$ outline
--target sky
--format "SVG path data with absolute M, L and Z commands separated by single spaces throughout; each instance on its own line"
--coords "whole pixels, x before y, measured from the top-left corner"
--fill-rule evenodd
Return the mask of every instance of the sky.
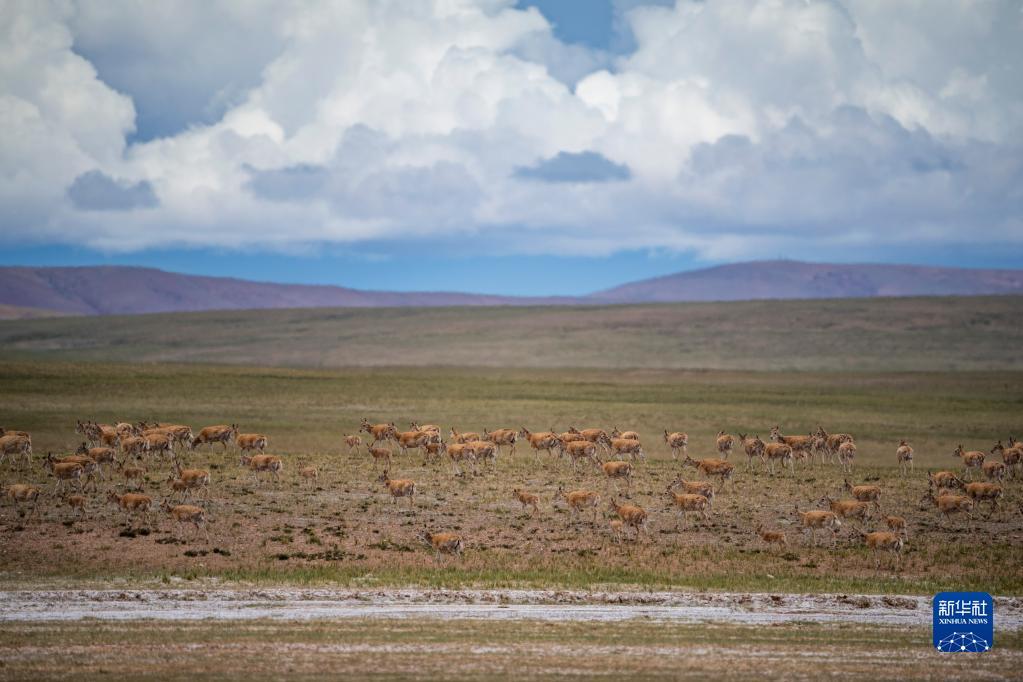
M 1023 255 L 1023 2 L 993 0 L 657 0 L 219 0 L 143 3 L 131 0 L 6 0 L 0 11 L 0 265 L 138 264 L 191 273 L 396 290 L 461 290 L 515 294 L 580 294 L 637 279 L 722 263 L 780 257 L 812 261 L 1018 267 Z

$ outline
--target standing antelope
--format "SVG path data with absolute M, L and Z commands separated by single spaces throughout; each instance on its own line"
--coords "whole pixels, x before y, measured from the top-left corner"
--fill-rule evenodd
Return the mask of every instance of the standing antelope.
M 638 457 L 646 461 L 646 455 L 639 440 L 621 438 L 617 438 L 610 441 L 610 456 L 617 456 L 628 455 L 635 461 Z
M 754 458 L 758 457 L 764 461 L 764 453 L 766 445 L 758 436 L 749 437 L 745 434 L 739 433 L 739 439 L 740 443 L 747 457 L 747 472 L 756 467 L 753 464 Z
M 363 443 L 361 437 L 357 435 L 344 434 L 344 441 L 349 450 L 349 454 L 358 454 L 359 450 Z
M 679 516 L 683 519 L 683 524 L 686 529 L 688 526 L 688 515 L 691 513 L 697 513 L 705 520 L 707 520 L 707 510 L 710 505 L 710 501 L 704 495 L 684 493 L 681 494 L 673 492 L 670 488 L 667 492 L 672 504 L 676 509 L 676 531 L 678 527 Z
M 597 510 L 599 503 L 599 494 L 593 491 L 583 490 L 566 491 L 560 485 L 554 498 L 562 498 L 573 512 L 577 520 L 582 510 L 588 508 L 593 508 L 593 523 L 596 524 Z
M 585 440 L 574 440 L 562 444 L 563 451 L 568 454 L 572 462 L 573 467 L 573 471 L 577 471 L 578 462 L 584 459 L 588 459 L 596 465 L 600 465 L 596 455 L 596 446 L 593 442 Z
M 972 481 L 972 475 L 971 470 L 975 469 L 980 470 L 985 460 L 985 454 L 980 451 L 964 451 L 962 444 L 959 444 L 953 454 L 961 459 L 964 469 L 964 474 Z
M 645 532 L 648 515 L 643 508 L 636 505 L 627 504 L 619 505 L 613 496 L 609 502 L 609 509 L 615 513 L 626 525 L 634 529 L 636 534 L 635 539 L 638 541 L 641 532 Z
M 914 462 L 913 457 L 914 451 L 911 445 L 905 440 L 901 440 L 896 452 L 897 460 L 900 472 L 900 476 L 905 476 L 907 469 L 911 472 L 913 470 Z
M 407 479 L 389 479 L 389 473 L 386 469 L 377 480 L 382 483 L 388 490 L 392 498 L 392 503 L 396 504 L 399 497 L 407 497 L 409 500 L 409 506 L 411 510 L 414 505 L 414 497 L 416 490 L 416 486 L 413 480 Z
M 161 509 L 167 513 L 178 522 L 179 527 L 183 524 L 187 523 L 193 525 L 196 536 L 200 530 L 204 533 L 206 544 L 210 542 L 209 534 L 206 525 L 206 520 L 205 511 L 201 508 L 193 505 L 183 504 L 171 506 L 165 499 L 161 504 Z
M 316 466 L 304 466 L 299 469 L 299 474 L 301 478 L 307 481 L 314 482 L 318 480 L 318 470 Z
M 465 443 L 465 446 L 471 449 L 477 462 L 481 461 L 485 462 L 489 461 L 491 470 L 496 467 L 496 461 L 497 447 L 491 442 L 479 440 Z
M 389 468 L 390 464 L 391 452 L 390 448 L 371 446 L 367 448 L 368 453 L 372 456 L 374 463 L 374 469 L 375 471 L 380 461 L 384 461 L 385 468 Z
M 665 442 L 671 450 L 673 459 L 677 459 L 680 452 L 684 455 L 687 455 L 688 435 L 684 432 L 669 432 L 665 429 L 664 436 Z
M 430 461 L 434 460 L 435 458 L 439 460 L 443 455 L 447 453 L 447 443 L 442 440 L 438 440 L 438 441 L 426 443 L 422 449 L 423 455 L 423 465 L 426 465 Z
M 173 457 L 173 447 L 174 441 L 172 436 L 163 432 L 150 432 L 142 437 L 143 441 L 143 450 L 163 457 L 165 456 L 169 458 Z
M 618 492 L 617 479 L 624 479 L 627 486 L 627 491 L 631 491 L 632 479 L 632 472 L 633 468 L 631 462 L 619 461 L 612 461 L 601 464 L 600 467 L 606 477 L 607 482 L 614 485 L 616 492 Z
M 408 449 L 417 449 L 421 451 L 424 446 L 432 441 L 434 433 L 432 431 L 416 431 L 400 432 L 396 434 L 396 439 L 400 454 L 408 455 Z
M 46 467 L 56 479 L 54 489 L 51 494 L 55 494 L 64 488 L 65 483 L 73 482 L 77 490 L 81 493 L 82 483 L 81 479 L 84 474 L 84 468 L 81 463 L 73 462 L 58 462 L 53 458 L 51 453 L 47 458 L 45 462 Z
M 775 425 L 771 430 L 770 435 L 770 439 L 777 443 L 783 443 L 791 447 L 794 457 L 802 458 L 811 451 L 813 443 L 813 435 L 801 436 L 785 436 L 781 434 L 779 426 Z
M 19 455 L 30 468 L 31 466 L 32 443 L 29 437 L 16 433 L 8 433 L 0 438 L 0 464 L 9 454 L 13 462 Z
M 79 515 L 84 516 L 86 515 L 86 506 L 89 498 L 84 495 L 77 494 L 75 495 L 70 495 L 65 498 L 65 502 L 72 510 L 73 518 L 77 518 Z
M 774 463 L 777 459 L 781 461 L 783 472 L 786 467 L 790 470 L 790 474 L 794 475 L 793 452 L 792 448 L 788 444 L 776 442 L 763 444 L 762 456 L 766 461 L 771 475 L 774 476 Z
M 236 442 L 241 452 L 256 452 L 263 454 L 268 444 L 268 438 L 265 434 L 251 433 L 237 434 Z
M 734 443 L 734 438 L 729 434 L 724 431 L 719 431 L 716 438 L 716 446 L 718 454 L 727 460 L 731 455 Z
M 451 443 L 446 445 L 446 451 L 452 463 L 456 477 L 465 475 L 460 466 L 461 463 L 468 463 L 472 470 L 474 477 L 477 473 L 475 453 L 472 447 L 469 443 Z
M 907 538 L 908 536 L 907 523 L 904 517 L 896 516 L 892 516 L 890 515 L 885 517 L 885 523 L 889 530 L 900 534 Z
M 822 530 L 826 533 L 830 530 L 832 537 L 832 546 L 838 545 L 836 537 L 838 530 L 841 526 L 841 521 L 833 511 L 813 510 L 805 512 L 800 511 L 797 504 L 795 508 L 800 517 L 804 535 L 806 531 L 810 531 L 813 543 L 813 546 L 817 546 L 816 534 L 818 530 Z
M 513 493 L 520 503 L 524 512 L 527 507 L 532 507 L 533 511 L 530 516 L 532 516 L 538 513 L 539 496 L 535 494 L 525 491 L 519 488 L 514 488 Z
M 364 418 L 360 426 L 359 431 L 368 433 L 373 439 L 369 446 L 375 446 L 377 442 L 396 439 L 397 431 L 393 422 L 388 424 L 370 424 L 368 420 Z
M 873 502 L 879 513 L 880 507 L 879 501 L 882 491 L 881 486 L 871 485 L 860 485 L 854 486 L 845 478 L 843 485 L 843 489 L 851 493 L 856 500 L 863 502 Z
M 201 469 L 183 469 L 176 458 L 174 461 L 174 468 L 178 478 L 183 485 L 183 489 L 186 496 L 190 496 L 192 490 L 201 490 L 204 494 L 204 498 L 208 499 L 210 493 L 209 489 L 210 475 L 209 471 Z
M 229 444 L 238 434 L 238 427 L 235 423 L 230 425 L 219 425 L 204 427 L 192 440 L 190 446 L 193 450 L 198 448 L 202 445 L 209 445 L 211 449 L 214 443 L 220 443 L 226 453 Z
M 1017 478 L 1021 460 L 1023 460 L 1023 443 L 1016 442 L 1014 438 L 1010 437 L 1008 447 L 1004 447 L 1000 439 L 990 451 L 993 455 L 997 454 L 1001 456 L 1007 471 L 1013 479 Z
M 857 452 L 857 447 L 853 441 L 845 441 L 839 445 L 837 452 L 840 464 L 842 465 L 843 472 L 851 474 L 853 466 L 853 461 Z
M 974 482 L 966 485 L 966 493 L 978 509 L 980 503 L 986 501 L 990 503 L 989 516 L 994 513 L 998 507 L 998 500 L 1002 498 L 1004 494 L 1004 490 L 1002 486 L 994 483 L 978 482 Z
M 595 428 L 584 429 L 580 431 L 574 427 L 569 427 L 568 432 L 573 434 L 583 440 L 586 440 L 602 447 L 606 452 L 610 452 L 611 443 L 608 435 L 603 429 Z
M 683 466 L 691 466 L 708 476 L 715 476 L 720 478 L 723 484 L 726 480 L 731 481 L 734 470 L 734 466 L 730 463 L 723 460 L 709 458 L 705 459 L 695 460 L 687 455 L 683 462 Z

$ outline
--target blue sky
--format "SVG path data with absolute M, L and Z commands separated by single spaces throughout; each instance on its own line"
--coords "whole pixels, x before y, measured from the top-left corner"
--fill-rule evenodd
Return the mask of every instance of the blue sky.
M 632 280 L 721 263 L 781 257 L 818 261 L 1017 267 L 1023 252 L 1023 17 L 1018 2 L 946 1 L 941 8 L 871 1 L 711 0 L 354 0 L 333 4 L 225 0 L 165 4 L 109 2 L 13 2 L 0 5 L 0 172 L 0 264 L 50 265 L 137 264 L 193 273 L 395 290 L 461 290 L 517 294 L 581 294 Z

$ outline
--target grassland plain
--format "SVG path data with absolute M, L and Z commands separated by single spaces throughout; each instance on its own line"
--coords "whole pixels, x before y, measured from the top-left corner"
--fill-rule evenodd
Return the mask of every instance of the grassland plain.
M 626 676 L 630 679 L 764 679 L 816 680 L 837 677 L 844 679 L 1014 679 L 1023 658 L 1023 644 L 1018 633 L 1003 633 L 995 649 L 983 655 L 934 655 L 926 629 L 857 625 L 790 624 L 765 627 L 706 624 L 683 626 L 641 621 L 619 623 L 453 620 L 354 620 L 321 622 L 240 621 L 223 624 L 199 621 L 6 623 L 0 634 L 0 675 L 8 679 L 106 679 L 129 670 L 135 679 L 190 680 L 201 674 L 222 679 L 321 679 L 325 676 L 349 679 L 539 679 L 567 676 Z
M 286 458 L 283 484 L 258 483 L 238 465 L 237 450 L 186 453 L 186 462 L 212 470 L 211 545 L 197 542 L 162 518 L 157 528 L 136 522 L 130 529 L 101 494 L 116 478 L 92 494 L 88 518 L 75 521 L 55 497 L 42 502 L 39 519 L 23 520 L 9 507 L 0 522 L 0 568 L 9 584 L 49 579 L 100 580 L 116 576 L 142 581 L 212 577 L 241 581 L 373 585 L 589 587 L 596 585 L 804 592 L 928 593 L 961 587 L 1014 596 L 1023 593 L 1023 523 L 1020 481 L 1009 481 L 1001 511 L 947 523 L 917 502 L 926 490 L 925 470 L 955 468 L 954 445 L 988 450 L 996 439 L 1020 432 L 1021 374 L 1009 372 L 883 373 L 735 372 L 413 368 L 313 370 L 234 366 L 9 362 L 0 364 L 2 425 L 32 431 L 36 453 L 68 452 L 80 441 L 73 430 L 75 419 L 117 420 L 160 419 L 198 426 L 229 422 L 270 435 L 270 451 Z M 882 510 L 908 517 L 910 539 L 900 569 L 879 571 L 849 523 L 834 548 L 813 546 L 798 534 L 794 505 L 812 509 L 825 492 L 839 498 L 843 476 L 835 465 L 799 469 L 794 477 L 745 472 L 742 455 L 732 455 L 738 469 L 735 482 L 721 489 L 710 519 L 680 532 L 666 507 L 665 488 L 680 470 L 659 438 L 665 428 L 688 430 L 692 456 L 709 457 L 717 430 L 762 434 L 777 423 L 785 433 L 804 433 L 818 425 L 855 434 L 859 448 L 853 480 L 883 485 Z M 364 452 L 351 456 L 340 441 L 364 417 L 406 425 L 412 418 L 471 431 L 502 426 L 565 429 L 570 425 L 634 428 L 642 433 L 651 461 L 639 466 L 631 499 L 651 511 L 650 538 L 617 546 L 606 531 L 606 498 L 613 493 L 591 465 L 575 475 L 567 463 L 542 455 L 538 463 L 523 445 L 479 476 L 454 477 L 448 462 L 424 464 L 419 456 L 395 457 L 391 474 L 416 479 L 419 490 L 414 510 L 390 502 Z M 604 496 L 597 523 L 572 517 L 553 497 L 559 486 L 593 488 Z M 422 528 L 459 531 L 468 542 L 461 560 L 436 558 L 417 539 Z M 917 452 L 917 472 L 903 481 L 896 473 L 893 450 L 901 437 L 912 441 Z M 759 522 L 788 531 L 789 548 L 765 549 L 752 532 Z M 152 461 L 146 489 L 158 499 L 168 495 L 169 464 Z M 54 485 L 38 463 L 28 472 L 5 464 L 0 469 L 5 482 L 23 481 Z M 542 497 L 541 515 L 525 517 L 510 491 L 518 485 Z M 302 482 L 296 474 L 300 465 L 317 465 L 321 475 L 315 483 Z
M 0 322 L 0 354 L 9 359 L 53 359 L 97 361 L 186 362 L 306 367 L 415 366 L 632 369 L 637 368 L 809 371 L 894 371 L 1023 370 L 1023 324 L 1023 296 L 777 301 L 614 306 L 395 309 L 295 309 L 146 315 L 119 317 L 74 317 Z

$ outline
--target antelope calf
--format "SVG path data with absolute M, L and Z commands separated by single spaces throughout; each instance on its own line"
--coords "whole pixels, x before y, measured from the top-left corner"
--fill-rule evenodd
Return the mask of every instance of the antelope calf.
M 143 487 L 143 483 L 147 470 L 144 466 L 132 465 L 127 465 L 123 462 L 118 462 L 117 465 L 118 470 L 125 479 L 125 487 L 127 488 L 129 483 L 135 481 L 135 490 L 141 490 Z
M 880 512 L 880 506 L 879 502 L 882 492 L 881 487 L 876 485 L 860 485 L 854 486 L 846 479 L 844 479 L 843 490 L 850 492 L 855 499 L 862 502 L 872 502 Z
M 259 481 L 259 474 L 263 472 L 269 473 L 276 486 L 280 481 L 280 474 L 283 470 L 283 462 L 281 458 L 277 456 L 267 455 L 243 455 L 242 460 L 243 466 L 247 466 L 253 474 L 258 484 Z
M 263 434 L 253 433 L 237 434 L 236 442 L 241 452 L 257 452 L 262 454 L 268 445 L 268 437 Z
M 734 443 L 734 438 L 730 435 L 723 431 L 719 431 L 716 438 L 716 446 L 718 454 L 727 460 L 731 455 Z
M 710 501 L 702 495 L 685 493 L 681 494 L 669 490 L 667 493 L 670 498 L 672 504 L 676 510 L 676 531 L 678 528 L 678 522 L 680 517 L 682 518 L 684 527 L 688 528 L 688 515 L 691 513 L 699 514 L 705 521 L 708 517 L 707 510 L 710 505 Z
M 532 507 L 533 511 L 530 515 L 532 516 L 538 513 L 539 496 L 535 494 L 525 491 L 519 488 L 514 488 L 513 492 L 515 496 L 519 501 L 522 506 L 522 509 L 524 513 L 527 507 Z
M 613 541 L 617 544 L 621 544 L 624 534 L 624 522 L 620 519 L 611 519 L 609 522 L 609 527 Z
M 392 503 L 396 504 L 399 497 L 407 497 L 409 500 L 409 504 L 410 510 L 414 505 L 414 497 L 416 490 L 416 486 L 413 480 L 407 479 L 389 479 L 389 473 L 386 469 L 377 480 L 383 484 L 387 489 L 392 497 Z
M 593 509 L 593 523 L 596 524 L 599 501 L 599 493 L 593 491 L 583 490 L 566 491 L 560 485 L 555 498 L 563 498 L 577 519 L 583 510 L 589 508 Z
M 318 469 L 314 466 L 304 466 L 299 469 L 299 476 L 306 481 L 315 482 L 318 480 Z
M 636 534 L 635 539 L 638 540 L 641 532 L 645 532 L 648 515 L 643 508 L 636 505 L 626 504 L 619 505 L 613 496 L 609 502 L 609 507 L 625 524 L 625 525 L 634 529 Z
M 982 467 L 982 471 L 986 478 L 990 481 L 994 480 L 1001 481 L 1004 479 L 1006 472 L 1006 466 L 1003 462 L 993 461 L 988 461 L 983 463 Z
M 998 507 L 998 501 L 1004 496 L 1004 490 L 1002 486 L 994 483 L 978 482 L 974 482 L 966 485 L 965 489 L 967 494 L 978 508 L 980 503 L 985 501 L 990 503 L 989 516 L 994 513 Z
M 804 535 L 808 530 L 811 534 L 813 546 L 817 546 L 816 534 L 818 530 L 822 530 L 826 533 L 830 531 L 832 538 L 832 547 L 837 546 L 836 534 L 841 526 L 841 521 L 837 515 L 833 511 L 814 510 L 803 512 L 799 510 L 797 505 L 796 511 L 800 516 L 801 523 Z
M 715 459 L 707 459 L 695 460 L 687 455 L 683 462 L 683 466 L 691 466 L 707 476 L 715 476 L 721 479 L 722 483 L 727 480 L 731 481 L 734 470 L 734 466 L 730 463 L 723 460 Z
M 184 524 L 191 524 L 194 528 L 194 534 L 197 535 L 200 530 L 203 532 L 207 545 L 210 541 L 209 534 L 206 525 L 206 521 L 205 510 L 196 506 L 185 504 L 171 506 L 165 499 L 161 504 L 161 509 L 177 521 L 179 527 Z
M 344 441 L 349 450 L 349 454 L 358 454 L 359 450 L 363 443 L 361 437 L 357 435 L 344 434 Z
M 867 533 L 860 531 L 861 536 L 864 540 L 865 544 L 872 552 L 874 556 L 876 564 L 876 569 L 880 570 L 880 559 L 879 552 L 886 551 L 891 553 L 895 559 L 896 568 L 901 560 L 901 552 L 903 547 L 904 541 L 901 535 L 890 532 L 878 531 Z
M 19 516 L 23 516 L 22 507 L 22 503 L 31 503 L 32 507 L 28 514 L 28 518 L 37 513 L 37 509 L 38 501 L 42 494 L 42 489 L 36 486 L 28 484 L 9 484 L 6 489 L 6 496 L 14 506 Z
M 900 476 L 905 476 L 907 469 L 911 472 L 914 466 L 914 461 L 913 457 L 914 453 L 912 446 L 908 444 L 906 440 L 901 440 L 896 452 L 897 460 L 900 472 Z
M 76 518 L 80 515 L 84 516 L 86 512 L 86 507 L 88 499 L 85 495 L 76 494 L 65 497 L 65 503 L 72 509 L 73 517 Z
M 665 442 L 671 450 L 673 459 L 677 459 L 680 452 L 687 456 L 688 435 L 684 432 L 669 432 L 665 429 L 664 436 Z
M 780 546 L 787 547 L 787 541 L 786 534 L 781 531 L 769 530 L 764 528 L 762 523 L 757 525 L 756 532 L 760 539 L 765 545 L 776 544 Z
M 120 495 L 111 491 L 108 495 L 108 500 L 116 504 L 119 508 L 125 512 L 125 523 L 130 523 L 130 517 L 135 514 L 142 514 L 147 522 L 151 522 L 150 516 L 152 505 L 152 498 L 146 495 L 135 493 L 127 493 Z
M 712 505 L 715 494 L 714 488 L 710 483 L 701 481 L 687 481 L 679 474 L 667 488 L 668 492 L 681 488 L 683 493 L 701 495 L 708 499 L 709 504 Z
M 851 474 L 853 466 L 853 461 L 857 452 L 857 448 L 854 442 L 850 440 L 842 443 L 838 446 L 837 453 L 843 472 Z
M 631 491 L 633 468 L 631 462 L 621 461 L 603 462 L 600 467 L 606 477 L 607 482 L 614 485 L 616 492 L 618 492 L 617 479 L 624 479 L 627 486 L 627 491 Z
M 421 537 L 425 543 L 433 548 L 435 555 L 439 556 L 441 553 L 460 556 L 464 549 L 464 543 L 462 539 L 459 535 L 449 532 L 433 533 L 428 530 L 423 530 Z
M 985 453 L 978 451 L 964 451 L 962 444 L 959 444 L 952 455 L 959 457 L 964 467 L 964 475 L 972 481 L 972 470 L 976 469 L 979 470 L 982 468 L 985 458 Z

